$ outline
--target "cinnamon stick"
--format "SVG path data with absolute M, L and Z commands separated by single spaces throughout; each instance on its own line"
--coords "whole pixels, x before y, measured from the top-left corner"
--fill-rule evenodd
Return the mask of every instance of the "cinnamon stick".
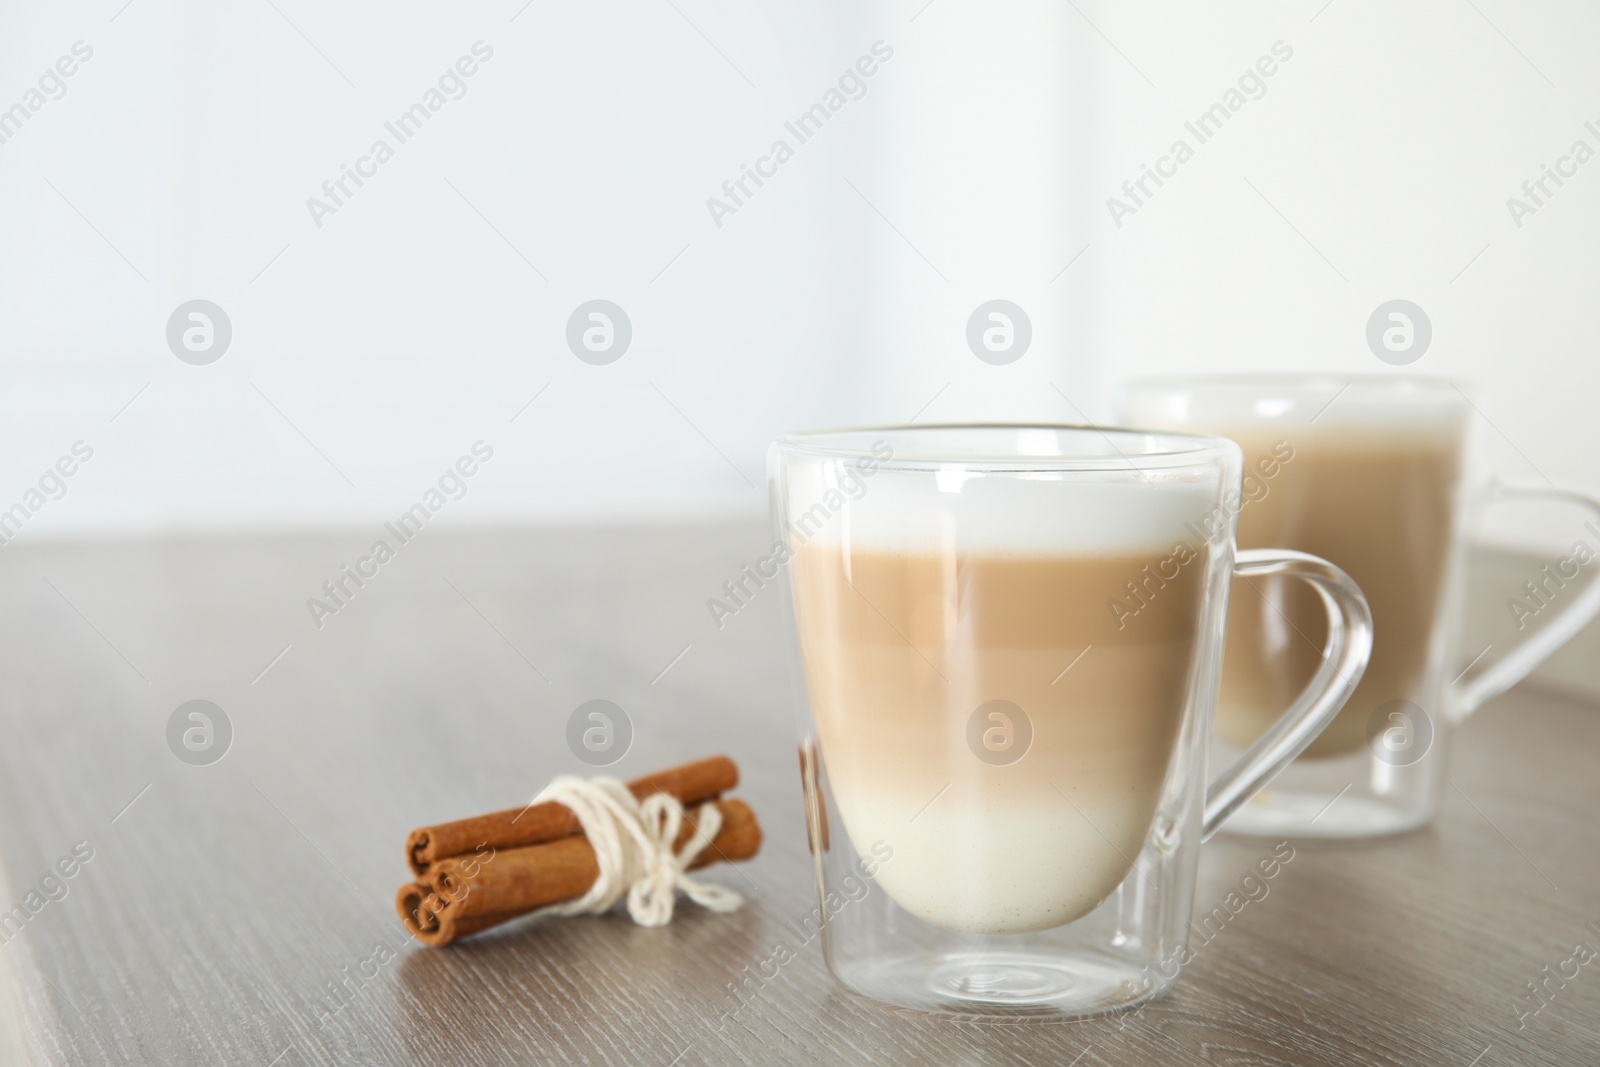
M 396 898 L 397 912 L 410 932 L 427 945 L 440 946 L 519 917 L 541 907 L 573 899 L 585 894 L 600 874 L 595 854 L 587 838 L 578 833 L 539 844 L 436 860 L 426 878 L 402 887 Z M 724 822 L 713 840 L 688 867 L 696 869 L 718 862 L 748 859 L 757 853 L 763 836 L 753 811 L 741 800 L 724 800 L 715 802 Z M 698 825 L 698 808 L 688 812 L 673 849 L 682 848 Z
M 579 833 L 581 828 L 569 809 L 557 802 L 547 802 L 413 830 L 409 836 L 406 848 L 407 861 L 413 873 L 423 880 L 434 864 L 447 858 L 473 852 L 482 846 L 498 850 L 530 846 Z M 627 783 L 631 792 L 641 801 L 656 793 L 668 793 L 687 806 L 708 801 L 738 785 L 738 767 L 726 756 L 715 756 L 642 777 Z

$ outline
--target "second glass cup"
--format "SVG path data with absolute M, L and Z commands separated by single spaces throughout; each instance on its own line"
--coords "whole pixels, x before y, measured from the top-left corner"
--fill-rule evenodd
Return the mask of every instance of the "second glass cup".
M 1468 427 L 1477 414 L 1465 391 L 1447 380 L 1386 377 L 1266 376 L 1179 379 L 1135 384 L 1124 389 L 1120 414 L 1139 425 L 1224 435 L 1242 445 L 1246 464 L 1241 494 L 1233 498 L 1240 547 L 1283 546 L 1317 554 L 1338 564 L 1359 583 L 1372 604 L 1375 644 L 1367 673 L 1343 712 L 1278 781 L 1230 819 L 1228 831 L 1255 836 L 1349 839 L 1397 834 L 1428 823 L 1441 805 L 1455 724 L 1528 673 L 1600 611 L 1600 582 L 1572 592 L 1551 584 L 1541 590 L 1553 606 L 1551 622 L 1512 649 L 1495 649 L 1492 666 L 1471 677 L 1460 665 L 1476 652 L 1459 648 L 1469 515 L 1493 500 L 1546 500 L 1575 506 L 1600 520 L 1600 500 L 1554 489 L 1489 486 L 1472 471 Z M 1322 618 L 1316 599 L 1277 579 L 1262 579 L 1234 589 L 1217 715 L 1219 757 L 1228 758 L 1254 741 L 1317 668 L 1322 651 Z
M 1233 497 L 1241 490 L 1241 450 L 1226 438 L 1051 426 L 914 426 L 796 435 L 775 443 L 769 458 L 778 560 L 787 562 L 798 671 L 802 775 L 827 964 L 848 988 L 900 1006 L 982 1015 L 1079 1016 L 1129 1006 L 1170 988 L 1185 957 L 1200 842 L 1319 735 L 1357 684 L 1371 648 L 1370 616 L 1363 595 L 1339 568 L 1306 553 L 1272 550 L 1235 553 Z M 1209 784 L 1205 770 L 1232 577 L 1299 578 L 1322 606 L 1328 653 L 1312 681 L 1238 761 Z

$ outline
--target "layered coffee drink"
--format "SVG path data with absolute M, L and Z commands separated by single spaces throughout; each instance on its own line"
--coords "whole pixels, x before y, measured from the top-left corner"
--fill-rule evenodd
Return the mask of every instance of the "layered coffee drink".
M 1255 470 L 1259 493 L 1246 492 L 1239 516 L 1239 548 L 1285 547 L 1321 556 L 1346 571 L 1366 594 L 1373 615 L 1374 644 L 1368 668 L 1350 701 L 1301 758 L 1337 757 L 1361 750 L 1375 713 L 1391 701 L 1425 702 L 1432 673 L 1442 661 L 1447 628 L 1437 624 L 1443 605 L 1455 521 L 1463 444 L 1460 423 L 1442 421 L 1412 425 L 1343 424 L 1329 418 L 1327 426 L 1207 425 L 1205 431 L 1233 438 L 1243 448 L 1249 490 L 1254 458 L 1274 456 L 1270 478 Z M 1223 670 L 1217 710 L 1217 733 L 1240 748 L 1255 741 L 1307 685 L 1320 665 L 1327 632 L 1326 615 L 1315 594 L 1301 582 L 1270 578 L 1236 582 L 1231 594 Z
M 822 760 L 843 827 L 862 854 L 881 842 L 893 850 L 875 879 L 904 910 L 944 929 L 987 934 L 1038 931 L 1071 922 L 1091 912 L 1124 882 L 1150 833 L 1193 687 L 1210 552 L 1188 525 L 1211 507 L 1205 494 L 1119 492 L 1114 505 L 1082 490 L 1047 514 L 1012 506 L 1044 495 L 1031 483 L 1010 492 L 1002 478 L 967 485 L 939 509 L 896 504 L 889 486 L 874 485 L 873 508 L 797 547 L 792 564 L 799 639 Z

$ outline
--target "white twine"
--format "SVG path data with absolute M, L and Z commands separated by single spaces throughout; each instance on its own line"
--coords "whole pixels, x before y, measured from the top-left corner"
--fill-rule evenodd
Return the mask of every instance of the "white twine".
M 722 815 L 714 803 L 703 804 L 696 812 L 697 828 L 678 854 L 672 848 L 682 826 L 684 807 L 675 797 L 659 792 L 640 802 L 619 779 L 560 776 L 546 786 L 532 802 L 556 801 L 572 810 L 596 855 L 600 875 L 583 897 L 541 909 L 536 914 L 574 915 L 603 913 L 611 909 L 626 892 L 629 915 L 640 925 L 661 926 L 672 920 L 678 888 L 697 903 L 715 912 L 729 912 L 741 906 L 745 898 L 732 889 L 691 879 L 684 870 L 711 843 L 721 827 Z

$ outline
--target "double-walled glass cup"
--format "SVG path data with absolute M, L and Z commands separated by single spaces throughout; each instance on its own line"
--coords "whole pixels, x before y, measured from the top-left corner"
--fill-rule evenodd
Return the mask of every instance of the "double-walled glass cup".
M 827 964 L 851 990 L 900 1006 L 985 1016 L 1083 1016 L 1130 1006 L 1169 989 L 1185 956 L 1200 843 L 1314 739 L 1357 685 L 1371 647 L 1370 619 L 1362 593 L 1336 566 L 1298 551 L 1235 552 L 1233 497 L 1241 490 L 1241 450 L 1225 438 L 1059 426 L 910 426 L 796 435 L 775 442 L 768 457 L 778 556 L 789 568 L 785 591 L 794 621 L 803 785 Z M 1299 578 L 1323 604 L 1327 637 L 1324 664 L 1269 731 L 1214 781 L 1207 783 L 1207 751 L 1233 576 Z
M 1122 417 L 1155 427 L 1226 435 L 1242 446 L 1245 463 L 1242 495 L 1235 499 L 1240 548 L 1274 545 L 1314 553 L 1339 565 L 1361 585 L 1374 615 L 1374 649 L 1365 676 L 1339 717 L 1276 782 L 1230 819 L 1227 831 L 1256 836 L 1347 839 L 1397 834 L 1430 822 L 1443 798 L 1454 725 L 1484 702 L 1517 682 L 1600 611 L 1600 581 L 1572 591 L 1566 578 L 1548 568 L 1524 596 L 1546 624 L 1512 649 L 1460 649 L 1466 531 L 1480 507 L 1495 501 L 1556 501 L 1600 517 L 1600 501 L 1551 489 L 1489 485 L 1473 473 L 1468 446 L 1475 408 L 1461 388 L 1446 380 L 1382 377 L 1259 376 L 1181 379 L 1128 386 L 1120 403 Z M 1297 691 L 1316 669 L 1321 653 L 1321 611 L 1315 599 L 1278 579 L 1257 579 L 1234 588 L 1216 719 L 1218 759 L 1230 758 L 1271 724 L 1280 699 Z M 1465 663 L 1475 655 L 1492 666 Z

